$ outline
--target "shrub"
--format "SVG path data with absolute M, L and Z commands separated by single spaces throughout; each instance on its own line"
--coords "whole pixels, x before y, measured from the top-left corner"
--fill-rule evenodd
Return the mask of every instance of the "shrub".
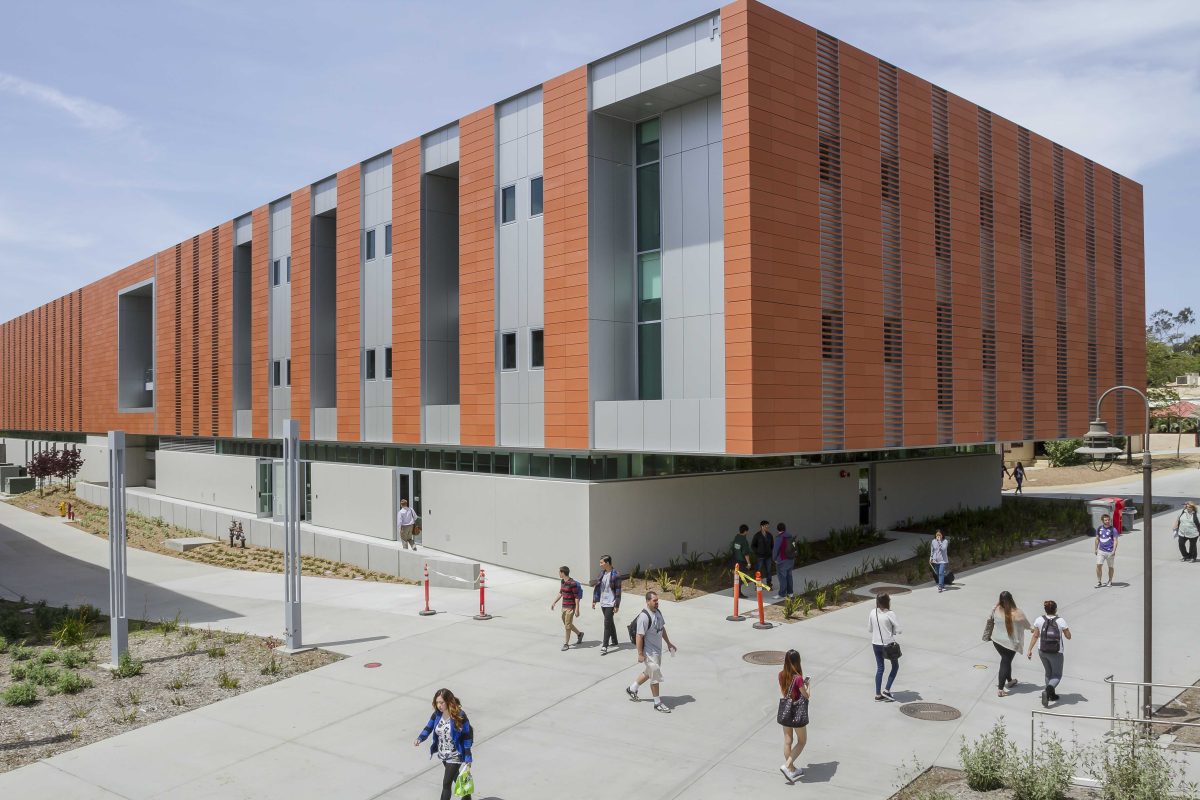
M 59 670 L 40 662 L 35 662 L 26 666 L 24 679 L 30 683 L 48 687 L 58 680 Z
M 0 654 L 6 653 L 8 649 L 9 644 L 6 638 L 2 635 L 0 635 Z
M 1074 751 L 1068 752 L 1057 735 L 1043 732 L 1038 736 L 1038 749 L 1032 753 L 1018 753 L 1014 747 L 1010 752 L 1004 782 L 1012 791 L 1012 800 L 1063 800 L 1070 786 L 1078 758 Z
M 48 688 L 51 694 L 75 694 L 85 689 L 90 688 L 93 684 L 89 678 L 80 675 L 76 672 L 68 670 L 64 670 L 59 672 L 55 681 Z
M 53 649 L 48 648 L 39 652 L 36 658 L 37 662 L 41 664 L 49 664 L 57 662 L 60 657 L 60 653 Z
M 231 676 L 227 671 L 223 670 L 216 676 L 216 682 L 221 688 L 230 690 L 237 689 L 240 684 L 240 680 L 238 678 Z
M 1169 800 L 1176 797 L 1195 797 L 1196 785 L 1183 782 L 1183 763 L 1169 760 L 1153 739 L 1135 724 L 1119 724 L 1109 741 L 1096 745 L 1084 753 L 1083 760 L 1087 772 L 1101 784 L 1101 794 L 1104 800 Z
M 35 648 L 29 647 L 23 643 L 12 648 L 11 652 L 11 656 L 14 661 L 24 661 L 32 659 L 37 652 Z
M 967 777 L 968 786 L 977 791 L 990 791 L 1004 787 L 1004 782 L 1006 763 L 1011 746 L 1008 740 L 1004 721 L 1002 717 L 990 731 L 982 735 L 972 743 L 968 743 L 964 736 L 960 750 L 960 760 Z
M 114 678 L 127 678 L 139 675 L 142 671 L 144 666 L 142 662 L 133 658 L 127 650 L 121 656 L 117 668 L 111 673 Z
M 840 583 L 833 585 L 830 591 L 831 595 L 831 604 L 836 606 L 840 604 L 841 598 L 847 587 L 843 584 Z
M 222 658 L 226 656 L 226 649 L 222 646 L 215 646 L 208 648 L 206 652 L 209 658 Z
M 91 657 L 90 653 L 80 650 L 66 650 L 61 655 L 61 662 L 63 666 L 71 669 L 75 669 L 89 663 Z
M 801 603 L 805 601 L 798 595 L 793 595 L 786 598 L 783 603 L 783 611 L 785 619 L 792 619 L 801 607 Z
M 1083 463 L 1085 457 L 1075 452 L 1076 448 L 1083 447 L 1083 442 L 1079 439 L 1066 439 L 1054 441 L 1045 441 L 1044 446 L 1047 459 L 1051 467 L 1061 467 L 1072 466 Z
M 814 594 L 814 604 L 818 610 L 823 610 L 827 603 L 827 594 L 825 590 L 823 590 Z
M 37 700 L 37 694 L 36 689 L 33 685 L 26 683 L 14 683 L 7 688 L 0 696 L 5 705 L 12 706 L 28 706 L 34 704 Z

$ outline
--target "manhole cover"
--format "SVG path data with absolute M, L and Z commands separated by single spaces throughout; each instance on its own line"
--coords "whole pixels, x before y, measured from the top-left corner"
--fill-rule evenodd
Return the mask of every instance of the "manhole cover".
M 743 656 L 743 660 L 752 664 L 770 666 L 782 666 L 785 655 L 784 651 L 769 650 L 765 651 L 755 651 L 747 653 Z
M 870 593 L 877 596 L 882 594 L 897 595 L 912 593 L 910 588 L 898 586 L 881 586 L 870 589 Z
M 960 718 L 962 714 L 956 709 L 947 705 L 932 703 L 908 703 L 900 707 L 901 712 L 908 716 L 918 719 L 933 721 L 948 721 Z
M 379 662 L 369 662 L 364 664 L 364 668 L 372 669 L 381 667 L 383 665 Z

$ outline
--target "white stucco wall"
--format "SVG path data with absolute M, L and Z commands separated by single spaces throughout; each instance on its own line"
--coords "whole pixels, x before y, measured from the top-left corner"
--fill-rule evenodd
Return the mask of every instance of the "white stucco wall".
M 887 529 L 910 518 L 917 520 L 959 508 L 995 507 L 999 505 L 1001 481 L 1000 456 L 995 453 L 937 459 L 920 459 L 894 463 L 884 462 L 876 464 L 875 509 L 876 528 Z
M 257 512 L 257 459 L 252 457 L 159 450 L 156 454 L 156 490 L 159 495 L 218 506 L 253 515 Z
M 385 467 L 319 462 L 311 464 L 312 524 L 391 540 L 398 538 L 395 528 L 396 510 L 393 470 Z
M 422 541 L 430 547 L 470 558 L 549 576 L 556 575 L 559 565 L 567 564 L 574 576 L 585 582 L 590 577 L 589 536 L 589 490 L 594 485 L 579 481 L 565 481 L 424 470 L 422 474 Z M 502 543 L 507 541 L 507 555 Z

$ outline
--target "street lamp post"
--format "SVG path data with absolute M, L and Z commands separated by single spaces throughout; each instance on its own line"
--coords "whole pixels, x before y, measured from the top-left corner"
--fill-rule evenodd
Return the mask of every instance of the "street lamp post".
M 1101 459 L 1100 464 L 1105 465 L 1122 453 L 1122 449 L 1114 447 L 1106 424 L 1100 417 L 1101 402 L 1111 393 L 1120 390 L 1127 390 L 1135 393 L 1142 399 L 1146 409 L 1142 464 L 1143 482 L 1143 578 L 1144 582 L 1143 619 L 1143 719 L 1151 720 L 1152 640 L 1152 526 L 1151 457 L 1149 446 L 1150 424 L 1150 402 L 1143 392 L 1131 386 L 1121 385 L 1106 390 L 1097 400 L 1095 419 L 1091 422 L 1089 431 L 1084 438 L 1087 444 L 1074 452 Z

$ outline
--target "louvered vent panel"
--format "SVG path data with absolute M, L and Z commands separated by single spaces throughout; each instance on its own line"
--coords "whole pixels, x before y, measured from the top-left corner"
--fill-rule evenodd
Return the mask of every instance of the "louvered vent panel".
M 989 111 L 979 108 L 977 116 L 977 129 L 979 172 L 980 271 L 981 287 L 981 346 L 983 433 L 985 441 L 996 441 L 997 411 L 996 319 L 994 215 L 994 190 L 992 136 L 992 118 Z
M 901 228 L 901 190 L 899 160 L 899 128 L 897 78 L 895 67 L 881 60 L 878 68 L 880 133 L 881 229 L 881 255 L 884 321 L 883 328 L 883 380 L 884 444 L 889 447 L 903 446 L 903 358 Z
M 1028 440 L 1035 439 L 1034 372 L 1034 353 L 1033 338 L 1034 332 L 1032 234 L 1032 202 L 1030 148 L 1030 135 L 1027 129 L 1019 127 L 1018 138 L 1019 245 L 1021 300 L 1021 380 L 1023 437 Z
M 817 112 L 819 157 L 820 291 L 822 314 L 822 365 L 821 390 L 822 446 L 824 450 L 838 450 L 844 448 L 844 348 L 842 264 L 841 171 L 839 72 L 839 41 L 819 31 L 816 38 L 817 57 Z
M 1088 413 L 1091 414 L 1098 397 L 1098 365 L 1097 310 L 1095 204 L 1094 163 L 1089 158 L 1085 163 L 1084 183 L 1085 197 L 1084 209 L 1085 219 L 1085 254 L 1087 318 L 1087 371 L 1088 393 Z
M 953 367 L 953 324 L 951 244 L 950 183 L 948 115 L 948 98 L 945 90 L 935 86 L 932 90 L 932 124 L 934 196 L 936 337 L 937 434 L 939 443 L 947 444 L 953 441 L 954 372 Z

